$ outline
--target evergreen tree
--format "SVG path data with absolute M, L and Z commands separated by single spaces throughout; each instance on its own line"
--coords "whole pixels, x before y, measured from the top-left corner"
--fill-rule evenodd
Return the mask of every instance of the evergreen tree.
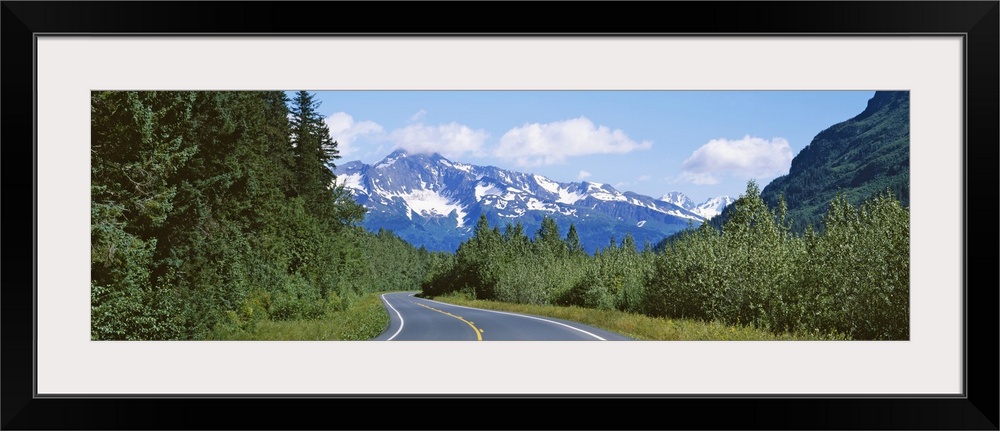
M 567 235 L 566 240 L 567 247 L 571 255 L 581 255 L 586 253 L 582 245 L 575 225 L 571 223 L 569 227 Z
M 272 180 L 276 181 L 281 191 L 285 193 L 286 197 L 292 197 L 295 192 L 297 179 L 296 174 L 296 156 L 294 148 L 291 143 L 291 125 L 289 104 L 290 100 L 284 91 L 270 91 L 259 94 L 265 106 L 264 117 L 259 120 L 264 123 L 263 138 L 268 146 L 265 150 L 272 163 L 271 169 L 276 173 L 276 177 Z
M 622 241 L 621 248 L 630 253 L 634 253 L 637 251 L 637 247 L 634 238 L 628 231 Z
M 359 222 L 363 217 L 366 210 L 354 201 L 350 191 L 342 185 L 337 185 L 333 171 L 336 167 L 335 161 L 340 158 L 338 144 L 331 138 L 329 129 L 318 109 L 321 103 L 315 100 L 312 94 L 300 90 L 292 101 L 291 112 L 291 139 L 294 150 L 294 156 L 297 177 L 295 195 L 303 197 L 309 212 L 327 222 L 336 229 Z
M 233 324 L 241 329 L 261 318 L 315 318 L 322 315 L 324 303 L 348 288 L 357 290 L 357 282 L 374 271 L 364 259 L 368 247 L 390 249 L 381 254 L 402 257 L 404 277 L 420 265 L 398 246 L 369 241 L 361 234 L 345 227 L 345 220 L 358 219 L 364 214 L 349 195 L 329 186 L 335 146 L 315 109 L 315 103 L 302 98 L 296 122 L 290 121 L 289 101 L 283 92 L 155 92 L 102 91 L 92 93 L 91 226 L 91 333 L 93 339 L 199 339 L 208 337 L 217 326 Z M 368 290 L 400 284 L 399 278 L 384 277 L 385 283 L 371 282 Z M 316 143 L 323 153 L 304 151 Z M 312 162 L 317 169 L 296 170 Z
M 193 95 L 175 92 L 102 92 L 91 94 L 91 216 L 91 333 L 93 339 L 167 339 L 179 337 L 183 330 L 176 293 L 159 280 L 157 269 L 168 246 L 162 237 L 174 215 L 179 193 L 178 171 L 196 155 L 199 147 L 185 137 L 193 125 L 191 115 Z
M 519 221 L 513 225 L 508 224 L 505 230 L 504 236 L 504 240 L 506 244 L 506 251 L 514 257 L 522 257 L 528 254 L 531 248 L 530 239 L 526 236 L 523 224 Z
M 292 143 L 294 147 L 298 178 L 299 194 L 314 192 L 318 185 L 328 185 L 333 181 L 334 177 L 332 170 L 335 166 L 335 160 L 340 157 L 337 145 L 330 136 L 329 130 L 318 110 L 320 102 L 315 100 L 312 94 L 305 91 L 298 91 L 292 102 L 291 111 Z
M 544 216 L 539 229 L 536 234 L 535 243 L 540 252 L 547 256 L 556 257 L 561 257 L 565 255 L 567 250 L 567 245 L 562 239 L 558 231 L 558 226 L 553 217 Z

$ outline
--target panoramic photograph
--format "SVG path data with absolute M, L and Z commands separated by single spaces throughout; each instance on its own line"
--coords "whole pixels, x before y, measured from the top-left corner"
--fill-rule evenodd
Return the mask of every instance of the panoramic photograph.
M 910 107 L 908 91 L 595 91 L 416 91 L 95 91 L 91 92 L 91 340 L 516 341 L 897 341 L 910 339 Z

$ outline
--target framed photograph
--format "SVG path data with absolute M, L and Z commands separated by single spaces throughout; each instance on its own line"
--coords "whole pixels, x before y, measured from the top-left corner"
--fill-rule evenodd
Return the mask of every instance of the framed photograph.
M 493 411 L 487 424 L 463 424 L 458 428 L 869 429 L 998 429 L 998 296 L 995 266 L 996 239 L 998 78 L 999 3 L 994 2 L 684 3 L 705 14 L 666 23 L 650 17 L 652 7 L 579 5 L 581 11 L 622 23 L 596 32 L 546 21 L 512 33 L 500 24 L 477 31 L 384 30 L 385 25 L 345 24 L 343 18 L 300 20 L 308 3 L 3 3 L 4 129 L 7 168 L 8 235 L 24 232 L 19 253 L 8 248 L 3 307 L 3 427 L 12 429 L 295 428 L 361 411 L 338 411 L 347 405 L 399 409 L 387 418 L 351 419 L 349 428 L 451 428 L 423 418 L 435 407 L 519 408 L 524 416 Z M 424 341 L 276 341 L 235 335 L 258 307 L 277 315 L 283 295 L 257 290 L 229 301 L 230 333 L 193 318 L 205 306 L 197 294 L 167 301 L 151 297 L 121 307 L 95 307 L 94 252 L 107 244 L 101 235 L 123 235 L 113 198 L 98 206 L 88 198 L 118 183 L 95 183 L 95 171 L 146 191 L 149 166 L 94 163 L 93 154 L 126 154 L 129 130 L 94 125 L 94 119 L 123 112 L 137 123 L 142 115 L 188 115 L 204 106 L 193 96 L 177 111 L 143 112 L 141 97 L 114 99 L 125 91 L 287 95 L 289 101 L 313 95 L 329 105 L 352 99 L 319 114 L 340 143 L 340 186 L 368 196 L 376 192 L 364 172 L 414 154 L 457 172 L 506 163 L 534 174 L 540 193 L 552 193 L 554 213 L 589 193 L 646 201 L 595 180 L 596 168 L 562 162 L 576 156 L 611 161 L 609 154 L 635 153 L 617 187 L 638 189 L 649 179 L 641 153 L 673 158 L 676 166 L 648 172 L 686 184 L 723 184 L 706 166 L 736 157 L 757 157 L 754 166 L 731 167 L 774 179 L 823 128 L 906 100 L 908 180 L 900 187 L 908 196 L 908 297 L 901 327 L 895 320 L 871 330 L 857 317 L 855 338 L 732 341 L 544 342 L 513 339 L 484 343 Z M 397 192 L 408 208 L 389 220 L 406 241 L 447 252 L 466 239 L 439 228 L 429 238 L 408 234 L 400 220 L 433 215 L 473 230 L 467 207 L 417 192 Z M 685 111 L 714 118 L 719 135 L 670 156 L 654 152 L 633 118 L 680 130 Z M 727 103 L 749 113 L 766 104 L 801 124 L 842 116 L 795 139 L 741 135 Z M 115 341 L 118 318 L 133 304 L 159 316 L 131 341 Z M 502 129 L 469 126 L 473 120 L 507 115 L 515 97 L 537 96 L 538 121 L 511 115 Z M 603 404 L 615 418 L 554 417 L 545 401 Z M 796 105 L 790 99 L 821 95 L 825 109 L 839 93 L 864 101 L 851 115 Z M 503 218 L 502 192 L 517 188 L 497 181 L 468 185 L 469 192 Z M 644 96 L 682 93 L 670 114 L 643 117 Z M 181 166 L 195 156 L 180 147 L 161 148 L 162 166 Z M 139 204 L 155 230 L 163 194 L 151 193 Z M 432 94 L 457 112 L 446 118 L 443 107 L 405 100 L 415 93 Z M 490 337 L 472 320 L 434 309 L 482 339 Z M 246 138 L 262 147 L 233 154 L 240 161 L 270 153 L 265 139 Z M 572 148 L 555 137 L 584 133 L 592 146 Z M 650 233 L 646 219 L 629 220 L 629 238 Z M 224 251 L 205 252 L 204 263 L 230 264 Z M 590 121 L 599 104 L 619 124 Z M 156 275 L 164 279 L 197 266 L 176 264 Z M 190 133 L 182 128 L 155 130 L 157 140 Z M 253 261 L 232 271 L 263 271 L 268 262 Z M 569 288 L 560 298 L 574 304 L 589 301 Z M 137 260 L 151 245 L 129 237 Z M 655 202 L 709 219 L 664 197 Z M 298 412 L 294 417 L 256 414 L 273 408 Z M 373 113 L 390 111 L 403 120 L 395 126 Z M 601 250 L 585 231 L 581 251 Z M 269 133 L 241 119 L 230 127 Z M 221 284 L 237 272 L 216 271 L 210 276 Z M 209 190 L 218 179 L 203 179 L 198 186 Z M 246 101 L 267 110 L 265 97 Z M 528 211 L 547 203 L 525 199 Z M 169 336 L 163 334 L 198 334 L 198 340 Z M 303 182 L 288 188 L 305 197 Z M 125 283 L 134 274 L 106 276 Z M 761 113 L 739 121 L 766 121 Z M 757 316 L 762 326 L 780 321 Z M 292 257 L 284 265 L 305 265 Z M 507 169 L 496 178 L 519 174 Z

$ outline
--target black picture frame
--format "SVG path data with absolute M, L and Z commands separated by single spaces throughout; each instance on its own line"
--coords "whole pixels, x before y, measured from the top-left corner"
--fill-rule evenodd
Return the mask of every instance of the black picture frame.
M 4 1 L 0 13 L 2 32 L 2 135 L 4 163 L 2 190 L 6 207 L 3 263 L 7 270 L 0 275 L 2 398 L 0 425 L 5 429 L 305 429 L 320 428 L 395 429 L 999 429 L 998 382 L 998 287 L 997 271 L 998 157 L 1000 2 L 812 2 L 572 3 L 574 13 L 593 18 L 581 22 L 542 12 L 540 8 L 521 3 L 407 4 L 288 2 L 34 2 Z M 551 396 L 470 396 L 452 395 L 344 397 L 113 397 L 37 398 L 34 387 L 34 292 L 37 269 L 33 229 L 36 220 L 35 169 L 27 171 L 25 160 L 34 160 L 34 40 L 37 33 L 186 34 L 363 34 L 460 35 L 560 34 L 569 36 L 593 34 L 649 34 L 798 35 L 960 34 L 965 42 L 965 183 L 963 188 L 965 297 L 965 392 L 959 397 L 761 397 Z M 395 16 L 416 17 L 401 25 L 384 20 L 353 18 L 374 15 L 384 18 L 389 7 Z M 330 21 L 316 19 L 317 10 L 348 17 Z M 457 410 L 473 411 L 480 420 L 468 423 Z M 414 372 L 448 372 L 402 363 Z

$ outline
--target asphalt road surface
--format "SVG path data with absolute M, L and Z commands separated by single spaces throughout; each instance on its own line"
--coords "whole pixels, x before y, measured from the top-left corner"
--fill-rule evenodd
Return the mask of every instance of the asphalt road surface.
M 414 297 L 416 292 L 384 293 L 382 299 L 390 317 L 390 323 L 387 329 L 373 340 L 392 341 L 611 341 L 631 340 L 621 335 L 575 322 L 553 318 L 465 307 Z

